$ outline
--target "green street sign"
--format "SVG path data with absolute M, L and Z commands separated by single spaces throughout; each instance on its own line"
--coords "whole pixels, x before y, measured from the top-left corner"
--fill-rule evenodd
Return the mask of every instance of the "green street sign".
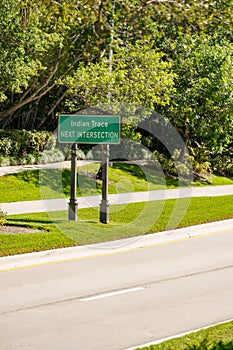
M 59 119 L 58 132 L 58 141 L 61 143 L 70 143 L 103 144 L 116 144 L 120 143 L 120 116 L 106 115 L 60 115 Z

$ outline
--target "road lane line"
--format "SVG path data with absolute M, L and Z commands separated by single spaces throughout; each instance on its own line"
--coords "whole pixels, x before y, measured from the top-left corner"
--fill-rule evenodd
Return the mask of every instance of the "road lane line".
M 105 293 L 92 296 L 88 297 L 81 298 L 80 301 L 87 302 L 87 301 L 91 301 L 106 298 L 116 296 L 128 293 L 136 292 L 145 289 L 145 287 L 135 287 L 133 288 L 125 289 L 112 292 Z
M 133 350 L 140 349 L 154 345 L 157 345 L 170 340 L 178 338 L 194 333 L 213 327 L 223 324 L 225 324 L 233 321 L 233 319 L 228 319 L 230 320 L 221 321 L 221 322 L 209 325 L 195 329 L 186 332 L 180 333 L 175 335 L 160 339 L 150 342 L 138 345 L 130 348 L 124 349 L 125 350 Z

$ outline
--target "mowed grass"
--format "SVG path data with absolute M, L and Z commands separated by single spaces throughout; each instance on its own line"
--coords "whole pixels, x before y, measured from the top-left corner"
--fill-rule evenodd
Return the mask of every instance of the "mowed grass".
M 46 199 L 69 197 L 70 193 L 70 169 L 46 169 L 44 170 L 32 170 L 4 176 L 0 176 L 0 203 Z M 160 171 L 148 166 L 139 166 L 135 164 L 119 163 L 114 163 L 113 167 L 109 167 L 109 193 L 116 193 L 133 192 L 174 188 L 178 186 L 178 182 L 176 179 L 166 176 Z M 77 196 L 86 196 L 97 195 L 101 193 L 101 181 L 96 180 L 96 175 L 99 168 L 99 164 L 90 164 L 90 165 L 79 167 L 78 172 L 78 181 Z M 214 185 L 233 184 L 233 179 L 221 177 L 213 176 L 212 179 Z M 201 185 L 197 183 L 196 185 Z
M 30 227 L 41 230 L 41 232 L 30 234 L 0 234 L 0 256 L 31 252 L 70 246 L 89 244 L 136 236 L 171 229 L 178 227 L 182 227 L 226 219 L 233 218 L 233 196 L 214 197 L 192 198 L 189 204 L 189 199 L 158 201 L 111 206 L 110 209 L 110 220 L 109 224 L 101 224 L 99 221 L 99 208 L 92 208 L 79 210 L 79 220 L 76 222 L 71 222 L 67 220 L 67 211 L 44 213 L 36 213 L 7 216 L 7 224 L 13 225 Z
M 142 350 L 233 350 L 233 321 L 221 324 L 219 325 L 195 332 L 185 336 L 167 341 L 156 345 L 152 345 L 149 347 L 139 348 Z
M 49 199 L 67 197 L 70 195 L 70 169 L 44 169 L 42 170 L 32 170 L 0 177 L 0 184 L 1 202 L 27 201 L 30 200 Z M 177 180 L 162 176 L 160 172 L 149 167 L 141 167 L 134 164 L 124 164 L 116 163 L 113 167 L 109 167 L 109 193 L 118 193 L 144 191 L 159 189 L 173 188 L 179 184 Z M 86 196 L 97 195 L 101 193 L 101 181 L 95 179 L 99 168 L 99 164 L 92 164 L 78 168 L 77 196 Z
M 1 203 L 10 202 L 34 200 L 60 198 L 65 197 L 69 197 L 70 193 L 70 169 L 44 169 L 42 170 L 32 170 L 4 176 L 0 177 L 0 183 Z M 166 181 L 159 172 L 149 168 L 143 170 L 139 166 L 131 164 L 115 164 L 114 167 L 109 167 L 109 193 L 118 193 L 135 191 L 143 191 L 166 188 Z M 86 196 L 97 195 L 101 193 L 101 181 L 96 180 L 96 175 L 99 169 L 99 164 L 92 164 L 78 169 L 77 196 Z M 169 188 L 177 187 L 177 181 L 167 179 Z

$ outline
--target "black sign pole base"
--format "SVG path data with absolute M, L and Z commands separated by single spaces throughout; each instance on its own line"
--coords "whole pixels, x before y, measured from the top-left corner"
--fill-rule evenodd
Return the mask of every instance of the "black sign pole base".
M 78 219 L 78 204 L 77 200 L 75 201 L 70 200 L 68 204 L 69 204 L 68 213 L 68 217 L 70 221 L 77 221 Z
M 68 219 L 73 221 L 77 221 L 78 219 L 78 204 L 76 195 L 77 183 L 77 144 L 72 144 L 71 149 L 71 180 L 70 185 L 71 185 L 69 206 L 68 209 Z
M 100 208 L 100 222 L 105 224 L 109 223 L 109 206 L 108 202 L 107 202 L 102 199 L 101 201 Z
M 106 224 L 109 222 L 109 213 L 108 194 L 108 175 L 109 155 L 109 145 L 103 145 L 102 148 L 102 165 L 101 163 L 102 171 L 102 198 L 100 206 L 100 222 Z

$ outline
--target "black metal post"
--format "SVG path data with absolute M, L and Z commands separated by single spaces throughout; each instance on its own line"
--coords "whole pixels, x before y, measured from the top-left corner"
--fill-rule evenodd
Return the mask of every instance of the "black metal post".
M 77 183 L 77 145 L 75 142 L 71 147 L 71 179 L 70 184 L 71 188 L 70 193 L 70 198 L 68 210 L 68 219 L 70 220 L 77 221 L 78 217 L 78 204 L 76 195 Z
M 102 198 L 100 206 L 100 222 L 103 223 L 107 224 L 109 221 L 109 213 L 108 194 L 108 175 L 109 155 L 109 145 L 102 145 L 102 165 L 101 163 L 102 171 Z

